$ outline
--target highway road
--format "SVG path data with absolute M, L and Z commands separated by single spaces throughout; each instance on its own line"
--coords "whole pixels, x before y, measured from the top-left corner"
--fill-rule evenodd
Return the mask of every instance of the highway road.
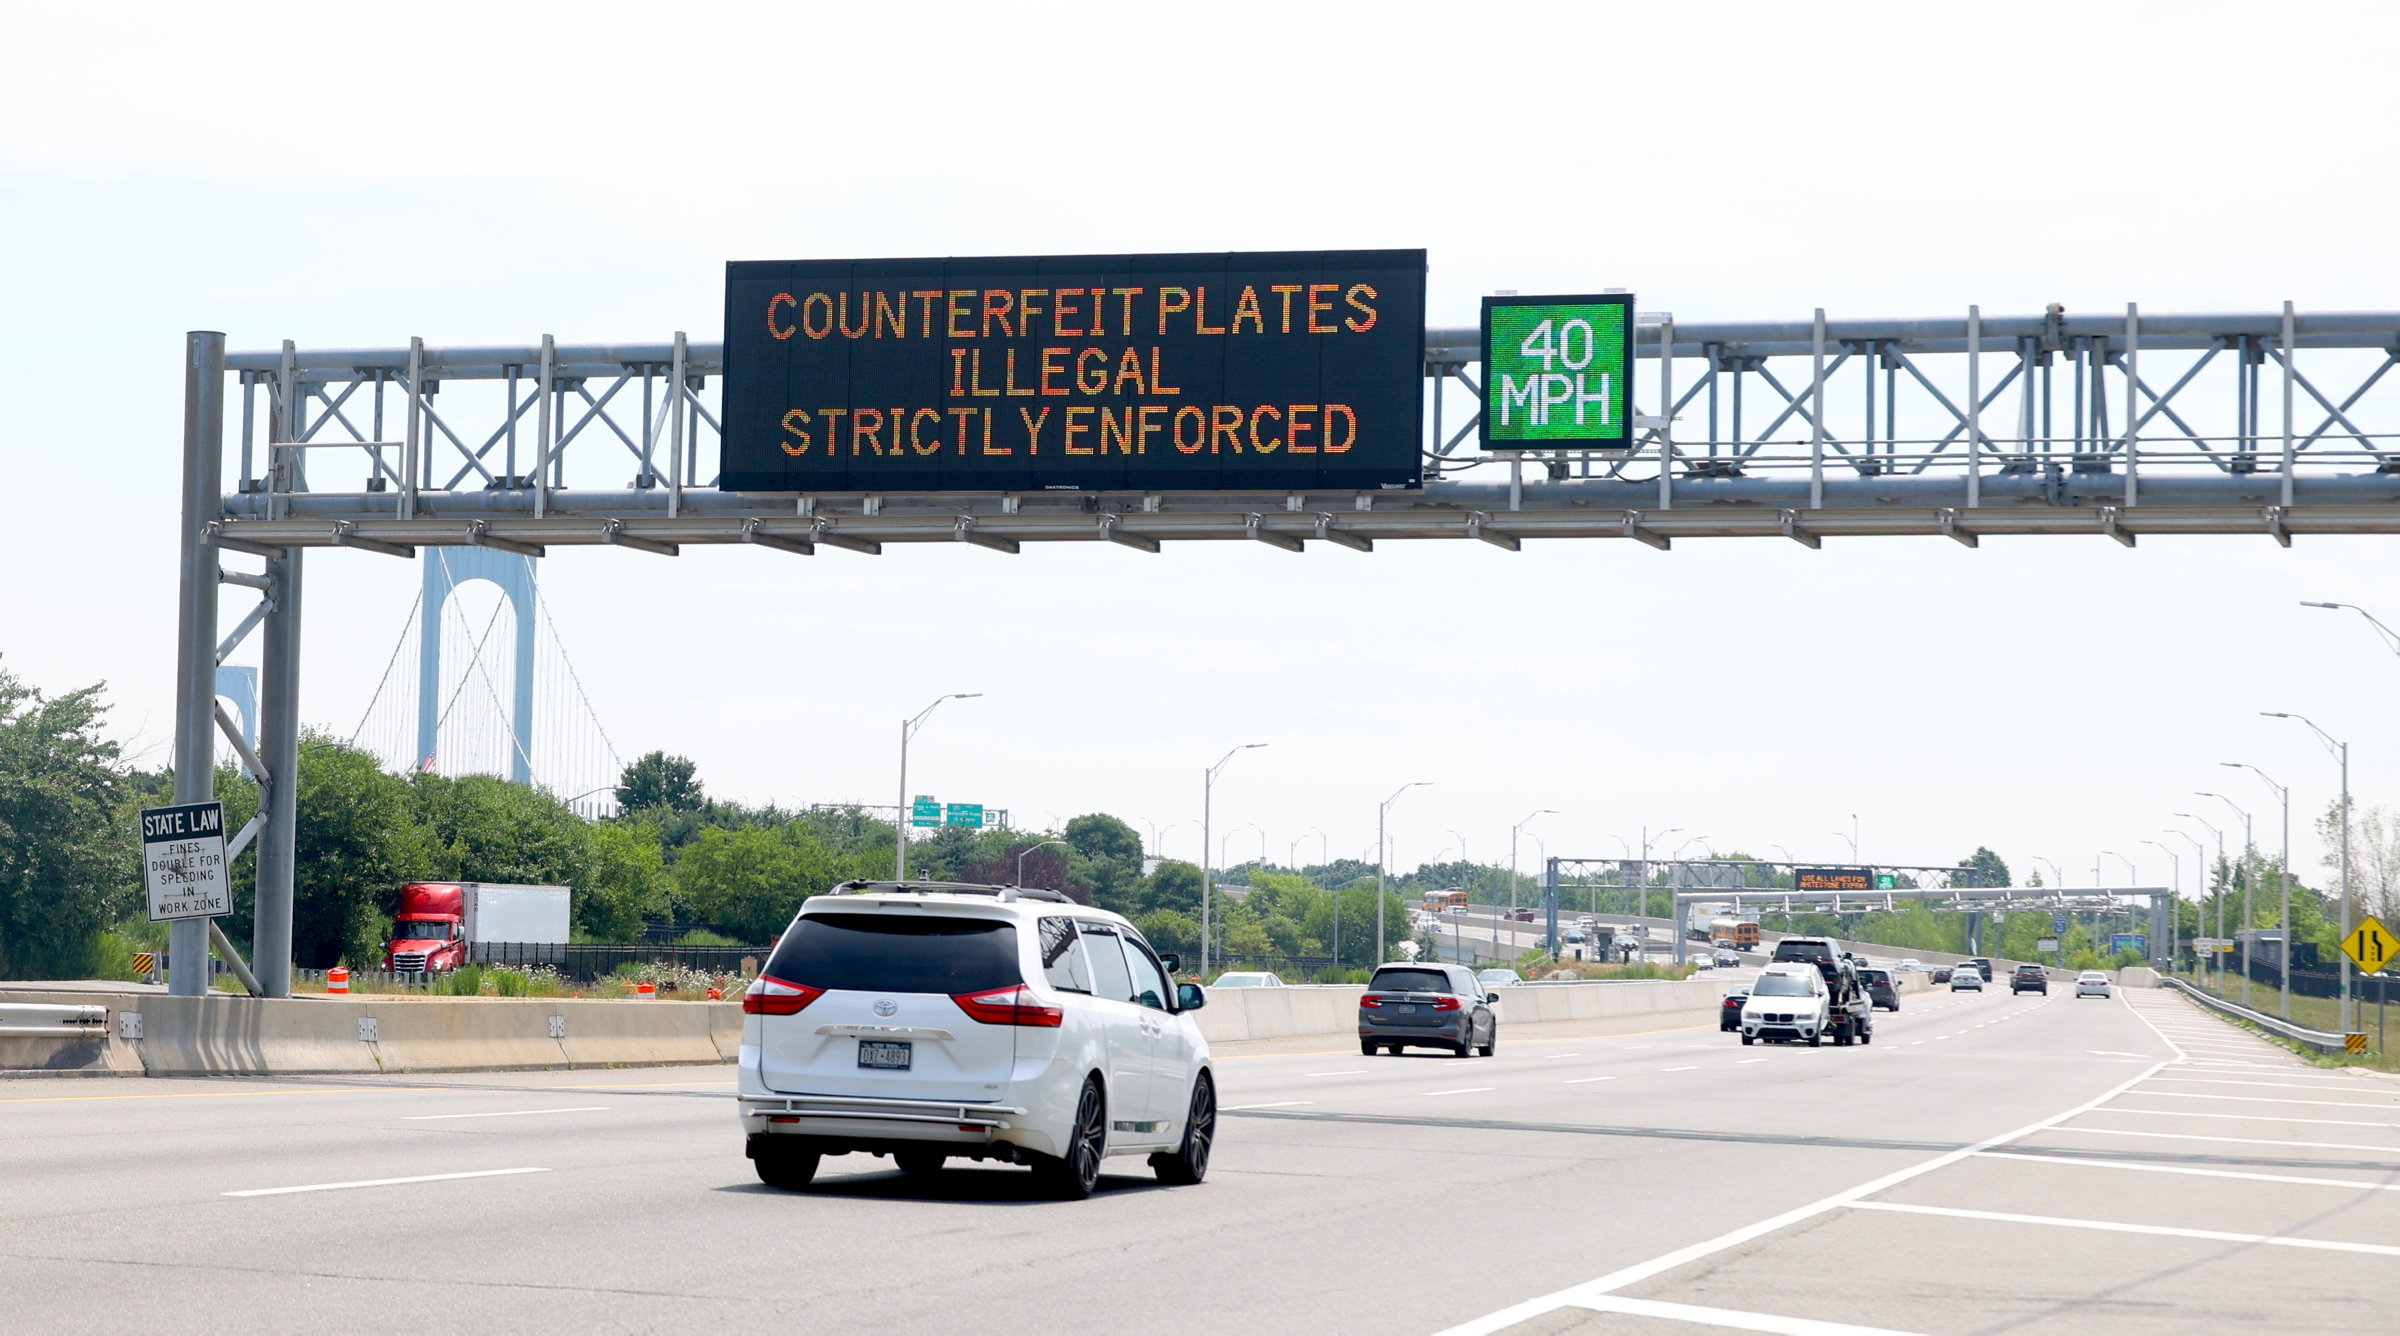
M 1120 1160 L 1088 1203 L 1039 1201 L 1023 1170 L 969 1167 L 914 1181 L 869 1158 L 831 1159 L 809 1195 L 762 1188 L 742 1157 L 721 1068 L 329 1080 L 13 1080 L 0 1082 L 0 1324 L 14 1330 L 309 1331 L 505 1325 L 609 1332 L 709 1327 L 878 1332 L 1683 1332 L 2158 1333 L 2388 1331 L 2400 1243 L 2400 1081 L 2316 1070 L 2162 992 L 2105 1001 L 1942 993 L 1912 997 L 1865 1048 L 1743 1047 L 1699 1014 L 1503 1028 L 1496 1058 L 1362 1057 L 1348 1041 L 1303 1038 L 1221 1048 L 1226 1117 L 1211 1179 L 1195 1189 L 1160 1189 L 1137 1160 Z

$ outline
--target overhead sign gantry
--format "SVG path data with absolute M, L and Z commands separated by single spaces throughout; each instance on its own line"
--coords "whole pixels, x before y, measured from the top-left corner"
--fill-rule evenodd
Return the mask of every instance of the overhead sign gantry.
M 478 546 L 539 558 L 554 545 L 595 545 L 672 558 L 689 542 L 876 555 L 886 543 L 950 542 L 1013 554 L 1026 542 L 1093 542 L 1153 553 L 1181 541 L 1255 542 L 1294 553 L 1321 542 L 1365 553 L 1379 541 L 1465 539 L 1512 551 L 1533 538 L 1626 538 L 1663 550 L 1676 538 L 1943 535 L 1971 548 L 1990 535 L 2256 534 L 2400 533 L 2400 312 L 2077 313 L 1745 321 L 1679 322 L 1624 295 L 1529 297 L 1494 304 L 1484 328 L 1426 327 L 1421 250 L 780 263 L 729 269 L 724 341 L 463 346 L 282 347 L 229 355 L 221 333 L 187 337 L 175 802 L 212 799 L 215 665 L 255 630 L 263 639 L 257 747 L 236 750 L 263 788 L 259 813 L 231 845 L 257 839 L 259 975 L 268 993 L 288 992 L 302 555 L 314 547 L 414 558 L 420 546 Z M 219 585 L 257 590 L 260 605 L 219 642 Z M 204 956 L 200 920 L 175 927 L 176 961 Z M 238 378 L 239 436 L 227 450 L 228 374 Z M 227 552 L 263 558 L 260 571 L 226 569 Z M 200 992 L 198 972 L 178 971 L 175 989 Z

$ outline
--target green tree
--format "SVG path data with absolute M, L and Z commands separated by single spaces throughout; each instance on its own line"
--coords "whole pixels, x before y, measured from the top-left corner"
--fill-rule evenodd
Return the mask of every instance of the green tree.
M 299 785 L 294 826 L 293 959 L 302 968 L 319 968 L 346 963 L 357 969 L 378 962 L 402 884 L 448 874 L 452 860 L 420 817 L 411 782 L 384 771 L 371 754 L 314 731 L 304 732 L 299 749 Z M 255 930 L 255 845 L 232 867 L 235 912 L 224 925 L 229 937 L 241 943 Z M 246 774 L 224 767 L 217 772 L 216 795 L 226 805 L 228 826 L 238 830 L 257 811 L 258 788 Z
M 1091 902 L 1122 913 L 1134 884 L 1139 881 L 1144 850 L 1139 835 L 1127 823 L 1113 816 L 1095 813 L 1078 816 L 1068 821 L 1063 836 L 1070 845 L 1069 872 L 1073 880 L 1089 889 Z
M 541 884 L 572 884 L 585 850 L 589 824 L 547 793 L 492 776 L 474 775 L 450 778 L 420 773 L 409 781 L 420 817 L 433 832 L 444 849 L 444 875 L 472 881 Z
M 839 861 L 818 839 L 796 824 L 773 830 L 757 827 L 707 829 L 683 851 L 672 872 L 678 900 L 691 917 L 713 925 L 749 943 L 764 944 L 784 930 L 803 899 L 830 888 L 841 876 Z
M 130 887 L 138 884 L 136 831 L 120 823 L 124 778 L 117 745 L 101 737 L 102 686 L 96 684 L 49 698 L 0 669 L 0 978 L 82 977 L 95 972 L 97 933 L 112 919 L 132 909 Z
M 573 878 L 575 926 L 581 936 L 596 942 L 628 942 L 638 935 L 646 918 L 667 918 L 670 907 L 666 898 L 661 847 L 638 826 L 604 823 L 589 827 Z
M 696 764 L 683 756 L 668 756 L 663 751 L 653 750 L 626 766 L 622 772 L 616 795 L 620 808 L 629 813 L 655 808 L 676 811 L 697 809 L 705 802 L 701 784 L 696 780 Z
M 1987 847 L 1979 846 L 1971 856 L 1958 864 L 1957 884 L 1977 884 L 1987 887 L 2007 887 L 2012 885 L 2010 870 L 2001 857 Z
M 1201 871 L 1196 865 L 1179 861 L 1162 861 L 1150 877 L 1141 879 L 1130 898 L 1135 908 L 1145 913 L 1163 909 L 1190 915 L 1197 921 L 1200 907 Z

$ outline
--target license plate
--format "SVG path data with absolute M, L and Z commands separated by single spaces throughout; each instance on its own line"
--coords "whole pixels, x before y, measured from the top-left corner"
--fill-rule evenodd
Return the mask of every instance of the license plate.
M 1401 1004 L 1396 1007 L 1397 1011 L 1403 1014 L 1413 1014 L 1417 1012 L 1418 1008 L 1415 1004 Z
M 908 1041 L 877 1041 L 861 1040 L 859 1044 L 857 1060 L 858 1067 L 891 1070 L 909 1070 L 913 1060 L 913 1044 Z

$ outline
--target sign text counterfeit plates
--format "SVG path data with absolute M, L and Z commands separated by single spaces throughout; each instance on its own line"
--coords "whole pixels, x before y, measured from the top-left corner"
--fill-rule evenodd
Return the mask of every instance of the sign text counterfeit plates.
M 228 915 L 231 911 L 222 804 L 208 802 L 146 809 L 140 812 L 144 876 L 150 920 L 158 921 Z
M 1421 484 L 1425 258 L 1423 250 L 747 262 L 727 265 L 722 488 L 730 491 L 849 492 L 1190 489 L 1290 490 L 1411 488 Z

